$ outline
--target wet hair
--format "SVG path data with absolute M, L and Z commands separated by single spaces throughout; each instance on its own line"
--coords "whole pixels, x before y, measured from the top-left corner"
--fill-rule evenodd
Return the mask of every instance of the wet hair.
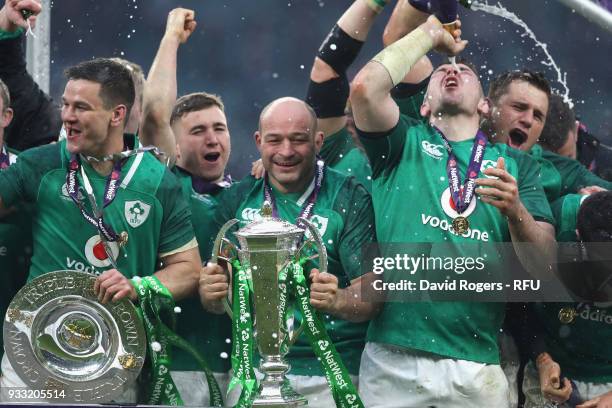
M 140 65 L 122 58 L 114 57 L 110 60 L 120 63 L 130 71 L 134 85 L 135 91 L 135 101 L 137 100 L 142 107 L 143 99 L 143 91 L 144 87 L 145 79 L 144 71 Z
M 584 242 L 612 242 L 612 191 L 603 191 L 593 194 L 585 199 L 581 205 L 577 217 L 577 228 L 580 238 Z
M 556 152 L 567 142 L 569 132 L 574 128 L 576 118 L 574 112 L 564 100 L 562 97 L 556 94 L 551 94 L 549 98 L 549 105 L 547 118 L 540 137 L 539 142 L 545 149 Z
M 551 92 L 550 84 L 543 74 L 543 73 L 525 69 L 521 70 L 504 72 L 491 81 L 489 87 L 488 96 L 495 104 L 499 99 L 500 97 L 506 93 L 510 84 L 515 81 L 525 81 L 543 92 L 548 96 L 550 96 Z
M 192 93 L 181 97 L 177 100 L 171 113 L 170 124 L 172 125 L 183 116 L 188 113 L 207 109 L 213 107 L 217 107 L 224 112 L 224 105 L 220 96 L 203 92 L 196 93 Z
M 118 105 L 122 104 L 127 107 L 126 120 L 134 103 L 135 97 L 135 93 L 134 84 L 130 70 L 120 63 L 108 58 L 99 58 L 88 61 L 82 62 L 65 70 L 65 75 L 68 80 L 85 80 L 101 84 L 99 95 L 106 109 L 110 109 Z
M 10 93 L 5 83 L 0 79 L 0 98 L 2 101 L 3 110 L 5 110 L 10 107 Z

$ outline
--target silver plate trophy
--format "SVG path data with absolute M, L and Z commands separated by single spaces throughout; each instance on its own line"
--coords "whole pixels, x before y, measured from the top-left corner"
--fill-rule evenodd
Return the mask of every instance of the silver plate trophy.
M 255 407 L 295 407 L 307 404 L 306 398 L 296 392 L 290 385 L 286 375 L 290 368 L 284 357 L 287 352 L 288 346 L 283 350 L 282 345 L 287 341 L 289 345 L 294 343 L 302 331 L 302 326 L 296 329 L 293 315 L 289 315 L 286 322 L 282 322 L 278 312 L 281 300 L 279 282 L 279 273 L 293 260 L 304 254 L 307 249 L 314 247 L 318 252 L 309 259 L 319 258 L 319 268 L 321 272 L 327 272 L 327 253 L 318 230 L 305 218 L 297 219 L 309 231 L 309 238 L 302 241 L 305 230 L 285 221 L 272 217 L 271 207 L 266 201 L 261 211 L 262 218 L 248 224 L 233 234 L 238 238 L 239 248 L 232 244 L 225 236 L 229 229 L 239 222 L 235 219 L 228 221 L 218 233 L 213 250 L 212 263 L 216 263 L 218 258 L 230 262 L 238 259 L 252 279 L 255 327 L 255 339 L 261 357 L 260 370 L 264 375 L 252 404 Z M 224 302 L 226 312 L 231 316 L 233 312 L 227 298 Z
M 143 325 L 133 304 L 127 298 L 102 305 L 94 294 L 93 288 L 96 277 L 88 273 L 64 270 L 45 274 L 33 280 L 22 288 L 13 299 L 5 315 L 3 333 L 6 354 L 17 375 L 32 389 L 63 391 L 61 402 L 101 403 L 110 401 L 119 396 L 135 381 L 143 366 L 146 349 L 146 337 Z

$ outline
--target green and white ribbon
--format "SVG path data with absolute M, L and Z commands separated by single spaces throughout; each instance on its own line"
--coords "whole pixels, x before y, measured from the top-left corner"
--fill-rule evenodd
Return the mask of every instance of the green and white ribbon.
M 293 294 L 298 304 L 297 308 L 303 317 L 302 325 L 305 325 L 305 330 L 312 348 L 320 361 L 337 407 L 342 408 L 365 408 L 351 379 L 349 374 L 327 332 L 324 324 L 318 313 L 310 304 L 310 291 L 304 273 L 302 265 L 307 262 L 306 258 L 296 262 L 291 262 L 279 274 L 279 286 L 281 298 L 279 304 L 279 318 L 282 322 L 281 329 L 284 333 L 283 352 L 289 348 L 286 322 L 288 311 L 289 293 Z M 252 282 L 248 272 L 243 269 L 238 261 L 233 261 L 233 269 L 233 337 L 232 367 L 234 374 L 229 386 L 229 391 L 238 384 L 242 385 L 242 392 L 239 400 L 235 407 L 242 408 L 250 407 L 257 385 L 253 364 L 254 341 L 253 336 L 253 324 L 250 301 L 250 294 L 252 290 Z
M 194 347 L 178 335 L 164 323 L 163 318 L 169 319 L 170 326 L 174 328 L 176 321 L 174 310 L 174 300 L 168 289 L 154 276 L 148 276 L 143 278 L 133 278 L 132 282 L 136 289 L 140 303 L 139 313 L 144 323 L 147 336 L 148 348 L 151 358 L 152 370 L 151 389 L 147 403 L 151 405 L 163 405 L 180 406 L 184 405 L 179 392 L 170 375 L 171 355 L 171 347 L 176 346 L 191 354 L 199 364 L 207 380 L 211 405 L 217 407 L 223 407 L 222 394 L 214 376 L 205 360 Z
M 327 332 L 324 324 L 319 315 L 310 303 L 310 291 L 304 273 L 302 265 L 306 260 L 292 263 L 293 280 L 291 279 L 296 295 L 298 307 L 302 314 L 304 329 L 315 354 L 320 361 L 337 408 L 365 408 L 352 381 L 348 372 Z
M 233 268 L 233 300 L 232 309 L 233 315 L 232 330 L 233 344 L 231 361 L 232 363 L 233 375 L 228 388 L 228 392 L 232 390 L 238 383 L 243 387 L 238 401 L 235 407 L 240 408 L 249 408 L 257 388 L 257 381 L 253 365 L 254 340 L 253 337 L 253 322 L 251 310 L 250 295 L 252 291 L 252 286 L 251 279 L 248 272 L 242 268 L 238 260 L 232 262 Z

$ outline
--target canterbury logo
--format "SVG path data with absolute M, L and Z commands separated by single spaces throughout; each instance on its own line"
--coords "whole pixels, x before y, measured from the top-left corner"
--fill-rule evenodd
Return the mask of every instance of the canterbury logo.
M 260 209 L 252 208 L 245 208 L 242 212 L 241 216 L 243 220 L 248 222 L 257 221 L 261 219 Z
M 440 145 L 433 144 L 428 141 L 424 140 L 421 144 L 423 152 L 424 152 L 431 157 L 435 159 L 440 160 L 443 156 L 444 155 L 443 151 L 444 147 Z

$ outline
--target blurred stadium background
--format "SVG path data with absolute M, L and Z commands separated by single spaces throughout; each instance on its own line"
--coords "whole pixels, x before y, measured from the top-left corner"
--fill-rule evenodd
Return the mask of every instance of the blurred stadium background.
M 220 94 L 225 102 L 232 138 L 233 150 L 228 170 L 239 179 L 250 169 L 250 162 L 258 157 L 252 139 L 259 111 L 272 99 L 286 95 L 304 97 L 309 71 L 318 46 L 331 27 L 352 0 L 216 0 L 212 1 L 190 0 L 177 1 L 165 0 L 56 0 L 51 3 L 50 78 L 50 94 L 59 101 L 65 83 L 62 72 L 65 68 L 82 60 L 97 57 L 119 56 L 136 62 L 148 71 L 165 27 L 166 16 L 172 8 L 180 6 L 195 9 L 198 23 L 197 31 L 179 53 L 179 94 L 202 90 Z M 563 72 L 567 72 L 567 82 L 576 111 L 592 132 L 604 142 L 612 146 L 612 52 L 612 35 L 557 0 L 503 0 L 501 4 L 524 20 L 540 41 L 546 43 L 549 51 Z M 464 38 L 471 41 L 467 53 L 480 69 L 483 82 L 486 87 L 490 78 L 505 70 L 526 67 L 545 72 L 556 90 L 562 87 L 555 80 L 556 74 L 542 63 L 544 55 L 518 26 L 498 17 L 461 8 Z M 350 73 L 351 77 L 381 46 L 381 34 L 395 1 L 392 1 L 376 24 L 362 53 Z

